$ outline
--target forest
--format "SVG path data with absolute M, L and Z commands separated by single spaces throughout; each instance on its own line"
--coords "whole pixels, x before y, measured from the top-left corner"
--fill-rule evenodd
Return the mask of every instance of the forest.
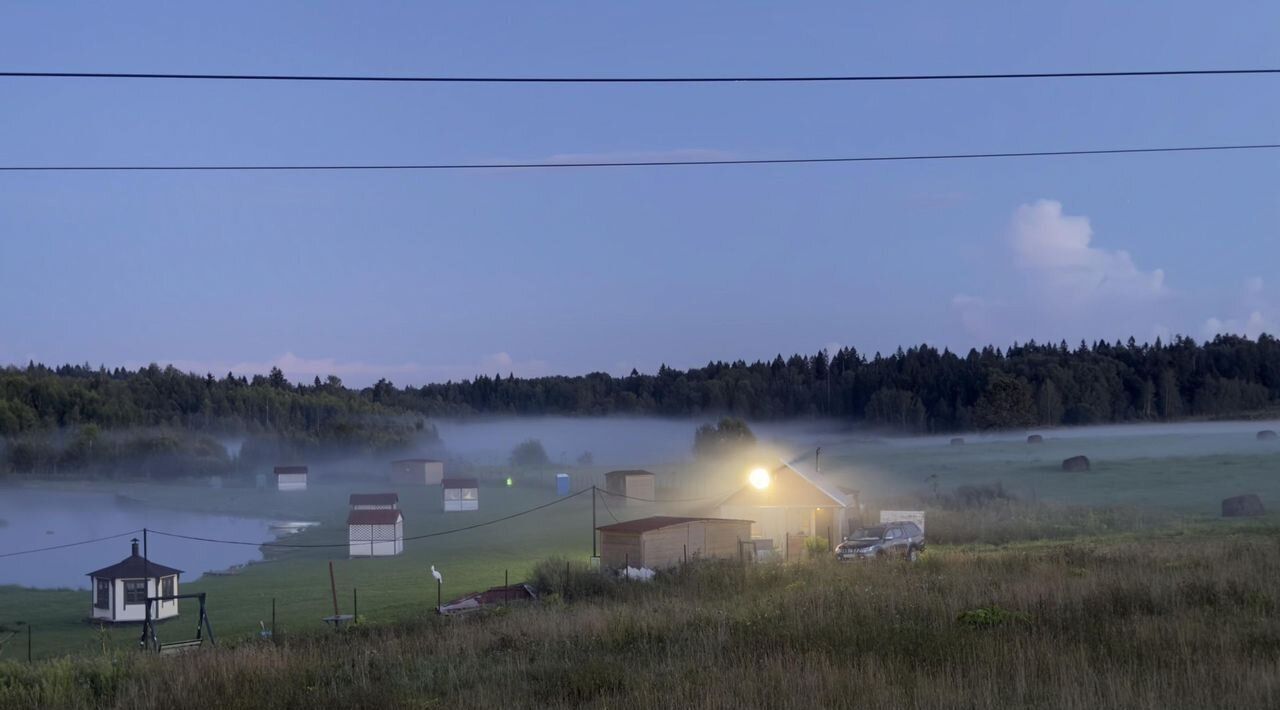
M 82 365 L 8 367 L 0 370 L 0 435 L 11 438 L 90 425 L 104 431 L 153 427 L 223 434 L 267 434 L 302 441 L 395 445 L 409 433 L 424 430 L 430 418 L 493 415 L 642 415 L 687 417 L 732 415 L 755 421 L 826 417 L 906 432 L 932 432 L 1238 416 L 1267 410 L 1280 400 L 1280 340 L 1262 334 L 1257 340 L 1225 335 L 1204 343 L 1182 337 L 1147 344 L 1098 342 L 1076 346 L 1028 343 L 1002 349 L 991 346 L 962 355 L 924 345 L 868 357 L 851 348 L 752 362 L 716 362 L 682 371 L 664 365 L 654 374 L 556 376 L 529 378 L 487 374 L 463 381 L 399 387 L 384 379 L 367 388 L 347 388 L 337 376 L 294 384 L 279 370 L 252 376 L 194 374 L 155 365 L 133 370 Z

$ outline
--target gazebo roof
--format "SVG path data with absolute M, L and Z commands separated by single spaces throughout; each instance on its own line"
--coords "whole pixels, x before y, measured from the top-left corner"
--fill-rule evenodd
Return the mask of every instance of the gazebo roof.
M 136 553 L 117 563 L 89 573 L 87 576 L 110 579 L 145 578 L 157 578 L 181 574 L 182 570 L 173 568 L 154 562 L 149 562 Z

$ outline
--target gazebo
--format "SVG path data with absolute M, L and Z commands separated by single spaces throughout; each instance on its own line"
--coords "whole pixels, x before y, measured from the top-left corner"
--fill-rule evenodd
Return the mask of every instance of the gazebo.
M 146 617 L 146 598 L 151 597 L 176 595 L 178 591 L 178 578 L 182 571 L 143 558 L 139 553 L 139 544 L 136 538 L 132 540 L 131 555 L 116 564 L 88 573 L 91 578 L 92 592 L 91 618 L 96 621 L 103 621 L 111 623 L 142 622 Z M 179 612 L 177 600 L 154 602 L 151 618 L 157 620 L 176 617 Z

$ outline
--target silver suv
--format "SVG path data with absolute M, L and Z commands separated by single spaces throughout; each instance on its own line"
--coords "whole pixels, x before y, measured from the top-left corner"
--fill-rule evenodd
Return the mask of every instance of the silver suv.
M 897 522 L 862 528 L 845 537 L 835 550 L 835 558 L 842 561 L 873 558 L 900 557 L 914 562 L 925 549 L 924 533 L 914 522 Z

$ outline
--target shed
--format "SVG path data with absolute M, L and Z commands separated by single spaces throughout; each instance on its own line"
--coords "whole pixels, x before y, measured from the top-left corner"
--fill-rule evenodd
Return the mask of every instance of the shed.
M 856 506 L 857 494 L 835 485 L 804 462 L 798 460 L 783 464 L 773 469 L 767 486 L 762 489 L 748 483 L 721 503 L 719 512 L 722 517 L 754 520 L 750 537 L 774 540 L 774 547 L 790 558 L 802 553 L 807 537 L 814 536 L 827 538 L 831 545 L 841 539 L 847 530 L 848 509 Z
M 398 509 L 398 493 L 384 493 L 362 494 L 354 493 L 349 495 L 349 506 L 351 510 L 391 510 Z
M 651 472 L 644 470 L 618 470 L 605 473 L 606 492 L 620 497 L 621 505 L 633 505 L 653 501 L 655 497 L 655 475 Z
M 290 465 L 288 466 L 275 466 L 274 471 L 277 490 L 286 491 L 306 490 L 308 481 L 308 466 Z
M 674 566 L 686 559 L 703 558 L 738 559 L 741 554 L 741 542 L 749 540 L 753 521 L 720 518 L 653 516 L 598 527 L 601 563 L 607 568 L 644 567 L 655 569 Z
M 444 478 L 441 483 L 443 498 L 443 510 L 446 512 L 478 510 L 478 481 L 473 478 Z
M 349 556 L 354 557 L 398 556 L 403 550 L 403 515 L 398 509 L 387 509 L 357 509 L 350 512 L 347 521 L 349 533 Z
M 130 556 L 115 564 L 89 573 L 92 597 L 91 616 L 93 620 L 111 623 L 140 622 L 146 618 L 146 597 L 171 596 L 178 594 L 178 578 L 182 571 L 143 558 L 139 553 L 138 539 L 133 538 Z M 176 617 L 179 612 L 177 600 L 154 602 L 151 617 L 156 620 Z
M 444 465 L 442 461 L 430 459 L 415 458 L 399 460 L 391 462 L 390 479 L 392 483 L 411 485 L 437 485 L 442 482 L 444 471 Z

